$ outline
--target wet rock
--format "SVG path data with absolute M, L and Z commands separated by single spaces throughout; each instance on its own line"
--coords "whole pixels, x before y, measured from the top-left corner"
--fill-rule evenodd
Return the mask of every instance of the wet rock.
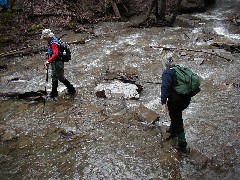
M 4 141 L 9 141 L 16 137 L 17 133 L 16 135 L 16 131 L 12 130 L 8 130 L 10 131 L 7 131 L 2 135 L 1 140 Z
M 138 87 L 137 91 L 140 93 L 143 89 L 143 87 L 139 84 L 135 82 L 138 80 L 138 76 L 136 73 L 126 72 L 128 73 L 124 72 L 117 71 L 111 72 L 108 70 L 107 69 L 106 74 L 105 80 L 112 80 L 116 79 L 125 83 L 129 83 L 134 84 Z
M 18 145 L 20 149 L 27 148 L 31 147 L 32 145 L 31 140 L 29 139 L 24 138 L 26 139 L 20 139 L 18 143 Z
M 7 69 L 7 65 L 0 65 L 0 72 L 2 70 L 6 70 Z
M 200 65 L 204 64 L 205 59 L 203 58 L 194 58 L 194 61 L 198 62 L 196 63 Z
M 137 99 L 139 98 L 139 94 L 137 90 L 138 88 L 136 85 L 128 83 L 124 83 L 116 80 L 111 83 L 103 83 L 98 85 L 95 89 L 96 94 L 101 94 L 103 97 L 105 93 L 105 96 L 108 98 L 118 98 L 119 96 L 124 98 L 127 99 Z M 104 90 L 104 94 L 103 93 Z
M 135 111 L 138 117 L 138 120 L 142 122 L 146 122 L 151 124 L 159 119 L 159 115 L 155 112 L 150 109 L 149 109 L 143 105 L 140 105 Z
M 194 164 L 195 165 L 200 169 L 205 167 L 206 166 L 208 161 L 208 157 L 205 155 L 194 149 L 192 150 L 191 151 L 189 155 L 189 159 L 190 163 Z
M 95 93 L 97 97 L 102 98 L 106 98 L 105 90 L 101 90 L 103 91 L 98 91 Z

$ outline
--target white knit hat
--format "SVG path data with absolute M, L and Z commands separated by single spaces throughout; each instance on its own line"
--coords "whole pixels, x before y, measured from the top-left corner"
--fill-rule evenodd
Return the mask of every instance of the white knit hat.
M 164 66 L 165 65 L 170 66 L 171 65 L 175 65 L 175 60 L 172 56 L 169 56 L 165 57 L 162 61 Z
M 54 36 L 54 33 L 49 29 L 44 29 L 42 32 L 41 39 L 46 38 L 50 38 Z

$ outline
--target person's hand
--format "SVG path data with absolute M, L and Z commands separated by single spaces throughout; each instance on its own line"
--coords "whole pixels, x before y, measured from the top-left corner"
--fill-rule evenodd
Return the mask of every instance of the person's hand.
M 49 69 L 48 68 L 50 64 L 47 60 L 44 64 L 45 69 Z
M 162 107 L 162 112 L 165 113 L 168 111 L 167 105 L 165 104 L 163 104 Z

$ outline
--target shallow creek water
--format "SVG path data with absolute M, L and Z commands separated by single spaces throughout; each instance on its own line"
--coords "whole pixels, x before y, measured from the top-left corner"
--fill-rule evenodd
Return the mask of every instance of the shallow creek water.
M 231 24 L 227 18 L 235 14 L 240 7 L 239 1 L 225 1 L 207 12 L 189 15 L 180 15 L 178 25 L 172 28 L 167 27 L 142 29 L 128 28 L 129 22 L 100 23 L 94 27 L 96 37 L 88 38 L 85 45 L 71 45 L 73 56 L 72 60 L 65 64 L 65 74 L 78 90 L 77 96 L 73 99 L 66 99 L 63 94 L 65 90 L 63 84 L 59 86 L 60 96 L 57 101 L 38 102 L 1 98 L 0 111 L 1 115 L 0 122 L 1 141 L 0 146 L 0 179 L 139 179 L 234 179 L 239 179 L 240 173 L 240 118 L 239 107 L 240 103 L 239 78 L 240 73 L 239 54 L 234 54 L 222 49 L 209 49 L 209 45 L 215 42 L 231 44 L 240 42 L 239 27 Z M 202 91 L 193 98 L 189 107 L 184 111 L 183 115 L 188 146 L 197 153 L 187 157 L 181 155 L 174 150 L 175 140 L 163 142 L 167 135 L 165 131 L 170 122 L 168 115 L 162 114 L 159 100 L 161 76 L 163 69 L 161 59 L 172 53 L 178 64 L 189 67 L 202 77 Z M 44 90 L 45 84 L 45 74 L 42 68 L 45 58 L 44 53 L 34 55 L 1 60 L 1 64 L 7 64 L 7 70 L 0 71 L 1 82 L 0 87 L 0 93 L 18 92 L 22 93 L 33 91 Z M 95 88 L 101 84 L 115 82 L 105 80 L 106 71 L 118 71 L 138 74 L 138 83 L 142 85 L 143 89 L 138 99 L 130 99 L 122 96 L 121 92 L 102 98 L 96 97 Z M 136 112 L 140 107 L 145 107 L 157 113 L 161 119 L 157 126 L 151 125 L 146 122 L 141 123 L 136 116 Z M 175 51 L 166 51 L 157 46 L 174 47 Z M 191 19 L 190 26 L 182 25 L 185 19 Z M 75 39 L 78 35 L 73 34 L 66 37 Z M 47 90 L 51 91 L 50 81 L 47 85 Z M 205 52 L 195 52 L 190 49 L 201 50 Z M 228 59 L 212 55 L 216 53 Z

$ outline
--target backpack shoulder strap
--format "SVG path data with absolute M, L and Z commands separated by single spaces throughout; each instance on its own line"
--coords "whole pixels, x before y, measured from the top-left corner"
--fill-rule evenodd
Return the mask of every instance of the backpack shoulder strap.
M 50 40 L 50 45 L 55 44 L 59 46 L 59 44 L 60 44 L 58 40 L 52 40 L 51 42 Z
M 58 45 L 59 48 L 60 42 L 57 38 L 57 37 L 54 36 L 51 40 L 49 44 L 50 45 L 54 44 Z

